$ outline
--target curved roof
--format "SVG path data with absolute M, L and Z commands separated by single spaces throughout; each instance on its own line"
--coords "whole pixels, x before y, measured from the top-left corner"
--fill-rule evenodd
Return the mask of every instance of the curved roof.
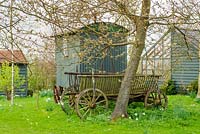
M 92 23 L 84 26 L 80 28 L 78 28 L 74 31 L 70 31 L 66 33 L 57 34 L 56 36 L 70 35 L 74 35 L 81 32 L 88 30 L 91 32 L 92 31 L 97 32 L 101 32 L 101 29 L 104 29 L 105 31 L 104 27 L 105 29 L 106 27 L 106 32 L 117 32 L 124 33 L 128 33 L 129 30 L 122 26 L 115 23 L 107 22 L 95 22 L 97 23 Z
M 107 22 L 95 22 L 97 23 L 88 24 L 90 25 L 86 25 L 83 27 L 79 29 L 82 30 L 90 30 L 98 32 L 101 32 L 101 30 L 105 30 L 107 32 L 119 32 L 123 33 L 121 32 L 127 33 L 128 31 L 129 30 L 124 27 L 115 23 Z

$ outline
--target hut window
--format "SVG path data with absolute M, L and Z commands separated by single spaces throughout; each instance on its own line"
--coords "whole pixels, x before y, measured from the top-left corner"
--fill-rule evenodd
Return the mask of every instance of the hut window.
M 68 51 L 67 46 L 63 46 L 62 51 L 63 49 L 63 54 L 65 57 L 69 56 L 69 55 Z
M 62 52 L 65 57 L 68 57 L 69 55 L 68 49 L 68 45 L 65 40 L 63 43 L 62 50 Z

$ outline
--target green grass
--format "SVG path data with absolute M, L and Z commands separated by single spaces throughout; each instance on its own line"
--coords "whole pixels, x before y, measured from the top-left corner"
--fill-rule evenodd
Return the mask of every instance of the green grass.
M 188 96 L 169 96 L 169 108 L 165 111 L 159 109 L 147 110 L 143 109 L 143 104 L 139 103 L 134 103 L 130 105 L 128 110 L 130 117 L 129 119 L 122 119 L 116 122 L 109 122 L 109 114 L 111 113 L 112 109 L 103 115 L 99 115 L 95 117 L 88 118 L 87 120 L 83 121 L 78 118 L 75 113 L 70 112 L 67 116 L 61 109 L 60 106 L 54 103 L 52 97 L 50 100 L 47 98 L 40 98 L 40 106 L 37 110 L 35 98 L 15 98 L 15 104 L 12 108 L 9 102 L 4 99 L 5 98 L 0 98 L 0 133 L 3 134 L 159 134 L 199 134 L 200 132 L 199 125 L 200 127 L 200 101 L 196 101 L 192 98 Z M 114 107 L 113 105 L 110 107 Z

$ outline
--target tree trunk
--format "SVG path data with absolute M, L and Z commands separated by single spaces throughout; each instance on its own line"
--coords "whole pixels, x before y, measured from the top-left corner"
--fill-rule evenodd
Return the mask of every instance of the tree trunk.
M 200 99 L 200 90 L 198 90 L 197 97 L 196 98 Z
M 198 90 L 196 98 L 200 99 L 200 69 L 199 67 L 199 71 L 198 82 Z M 200 56 L 200 51 L 199 53 L 199 58 Z M 200 46 L 200 45 L 199 44 L 199 46 Z
M 199 65 L 199 69 L 198 72 L 199 70 L 198 81 L 198 90 L 196 98 L 200 99 L 200 67 Z M 199 64 L 200 62 L 200 50 L 198 48 L 198 52 Z M 200 48 L 200 44 L 199 42 L 199 46 Z
M 39 89 L 37 89 L 36 92 L 36 108 L 39 109 Z
M 142 15 L 135 20 L 131 20 L 136 22 L 136 33 L 135 44 L 132 44 L 132 50 L 128 66 L 125 72 L 125 75 L 120 88 L 117 100 L 116 105 L 111 117 L 112 117 L 112 120 L 116 120 L 118 118 L 123 117 L 121 118 L 128 117 L 127 110 L 127 109 L 129 98 L 131 83 L 137 71 L 137 70 L 142 52 L 145 46 L 145 42 L 147 29 L 149 24 L 149 20 L 147 16 L 149 16 L 150 8 L 150 0 L 145 0 L 143 1 L 142 10 Z
M 11 99 L 11 91 L 10 90 L 6 90 L 5 94 L 6 92 L 6 97 L 9 102 Z

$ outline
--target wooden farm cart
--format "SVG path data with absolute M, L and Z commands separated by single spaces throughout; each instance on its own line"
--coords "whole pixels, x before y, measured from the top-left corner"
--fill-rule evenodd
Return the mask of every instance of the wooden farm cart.
M 69 106 L 75 108 L 75 110 L 80 118 L 84 118 L 88 116 L 90 114 L 96 113 L 97 114 L 103 111 L 108 108 L 108 99 L 116 99 L 118 95 L 122 80 L 124 75 L 122 74 L 102 74 L 80 73 L 65 73 L 67 76 L 69 80 L 69 87 L 63 91 L 62 95 L 61 96 L 61 103 L 62 109 L 66 112 L 68 111 L 66 111 Z M 132 83 L 130 91 L 129 101 L 143 101 L 145 107 L 160 106 L 164 109 L 167 107 L 167 101 L 168 103 L 167 97 L 158 87 L 158 81 L 160 76 L 156 75 L 136 75 L 133 80 Z

